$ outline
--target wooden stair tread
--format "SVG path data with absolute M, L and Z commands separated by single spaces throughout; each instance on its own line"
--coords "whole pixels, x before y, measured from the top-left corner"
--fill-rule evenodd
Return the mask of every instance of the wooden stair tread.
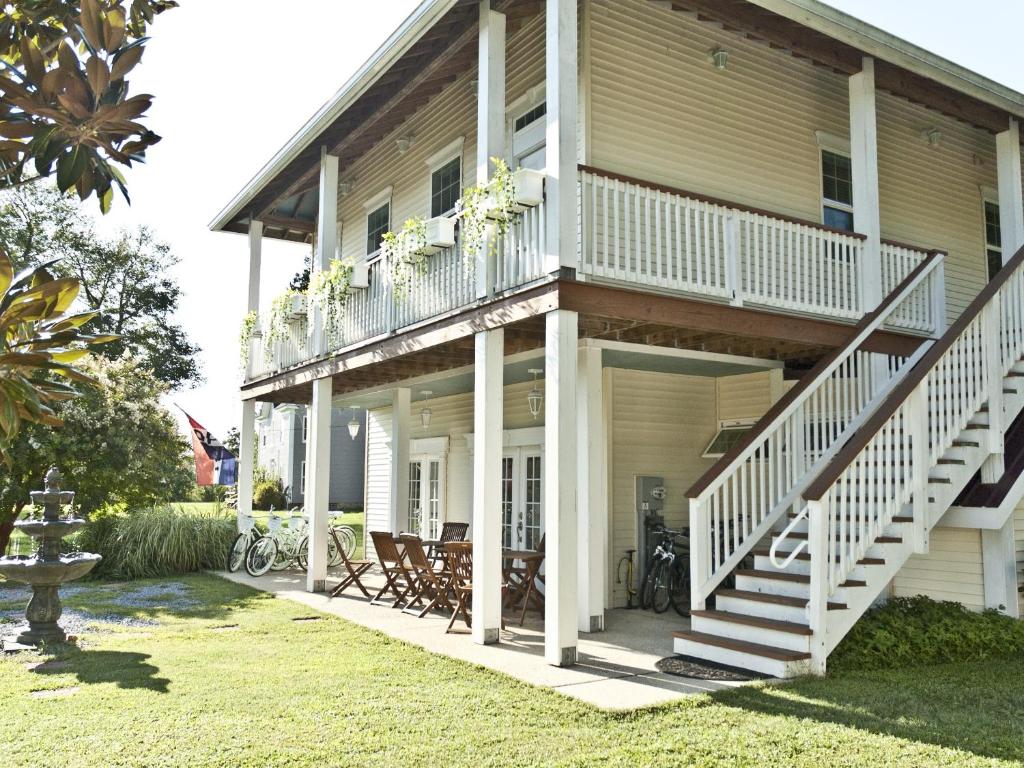
M 881 558 L 874 558 L 866 557 L 858 560 L 858 565 L 884 565 L 886 561 Z M 755 549 L 752 553 L 756 556 L 770 557 L 770 549 L 761 549 Z M 800 552 L 795 559 L 803 561 L 808 561 L 812 558 L 808 552 Z M 776 554 L 782 559 L 786 558 L 791 554 L 788 552 L 780 552 Z
M 812 655 L 807 652 L 792 651 L 775 647 L 752 643 L 690 631 L 677 631 L 672 633 L 674 638 L 687 640 L 698 643 L 749 654 L 784 662 L 808 660 Z
M 952 444 L 953 447 L 966 448 L 980 448 L 980 443 L 972 441 L 960 440 L 954 440 Z
M 966 465 L 966 461 L 959 459 L 943 458 L 938 459 L 938 465 Z
M 805 598 L 794 597 L 736 589 L 718 589 L 714 595 L 718 595 L 771 604 L 781 605 L 790 607 L 805 608 L 810 601 Z M 828 602 L 828 610 L 845 610 L 848 606 L 844 603 Z
M 808 636 L 814 634 L 808 625 L 772 619 L 712 609 L 691 611 L 691 615 L 710 619 L 739 624 L 797 635 Z
M 874 541 L 876 544 L 893 543 L 902 543 L 904 538 L 897 536 L 893 536 L 881 535 L 876 537 Z M 806 540 L 809 535 L 805 532 L 790 532 L 787 537 L 799 540 Z M 838 539 L 843 538 L 838 535 L 834 538 Z M 847 535 L 845 538 L 849 540 L 851 536 Z
M 791 574 L 783 572 L 777 572 L 754 569 L 743 569 L 735 571 L 735 576 L 745 576 L 770 580 L 785 581 L 797 583 L 810 584 L 810 578 L 808 575 L 796 574 Z M 857 580 L 848 580 L 839 585 L 841 587 L 859 587 L 866 586 L 866 582 Z
M 913 523 L 913 517 L 898 515 L 893 517 L 891 523 L 896 524 L 909 524 Z M 857 516 L 853 513 L 847 513 L 846 515 L 842 515 L 840 519 L 845 518 L 849 520 L 855 520 Z M 787 514 L 790 519 L 795 519 L 798 513 L 792 512 Z

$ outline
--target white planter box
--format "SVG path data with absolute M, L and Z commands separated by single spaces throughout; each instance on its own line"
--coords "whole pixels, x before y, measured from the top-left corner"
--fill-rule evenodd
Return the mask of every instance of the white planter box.
M 544 172 L 532 169 L 518 169 L 513 174 L 514 195 L 516 203 L 515 210 L 520 211 L 539 205 L 543 201 L 544 193 Z
M 455 243 L 455 220 L 444 216 L 430 218 L 426 223 L 426 232 L 427 254 L 435 253 L 439 250 L 453 247 Z
M 361 260 L 354 263 L 349 285 L 350 289 L 357 289 L 361 290 L 369 287 L 369 268 L 366 260 Z
M 306 318 L 307 312 L 307 304 L 306 295 L 291 295 L 288 310 L 288 316 L 290 321 L 302 320 Z

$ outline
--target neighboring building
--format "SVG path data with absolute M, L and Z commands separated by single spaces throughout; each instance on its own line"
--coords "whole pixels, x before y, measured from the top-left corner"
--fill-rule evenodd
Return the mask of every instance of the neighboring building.
M 257 464 L 272 476 L 280 479 L 290 505 L 304 504 L 307 463 L 308 427 L 307 407 L 289 404 L 275 405 L 263 404 L 256 417 Z M 364 504 L 365 452 L 365 412 L 337 408 L 333 410 L 331 417 L 330 454 L 330 486 L 328 500 L 331 509 L 360 510 Z M 357 425 L 356 437 L 352 437 L 350 432 L 352 420 Z
M 871 604 L 889 595 L 923 594 L 1018 615 L 1016 566 L 1022 534 L 1019 415 L 1024 404 L 1024 211 L 1019 120 L 1024 119 L 1024 96 L 813 0 L 426 0 L 376 54 L 219 215 L 212 228 L 250 235 L 250 309 L 258 309 L 260 244 L 264 236 L 314 244 L 313 268 L 326 270 L 337 253 L 354 268 L 339 326 L 326 333 L 321 309 L 297 316 L 288 339 L 270 344 L 256 336 L 245 384 L 243 446 L 258 402 L 312 404 L 311 455 L 326 459 L 331 408 L 367 409 L 366 528 L 434 534 L 442 520 L 471 521 L 474 550 L 474 640 L 498 640 L 501 547 L 536 547 L 546 535 L 546 657 L 552 664 L 573 664 L 578 632 L 601 631 L 605 612 L 626 603 L 615 564 L 645 542 L 644 512 L 658 509 L 670 526 L 690 528 L 693 620 L 674 642 L 680 652 L 779 675 L 824 671 L 827 656 Z M 507 233 L 480 247 L 443 245 L 445 221 L 432 222 L 428 243 L 439 247 L 397 292 L 380 236 L 412 216 L 446 218 L 464 189 L 491 176 L 491 156 L 517 168 L 519 212 Z M 333 479 L 324 471 L 309 473 L 308 492 L 325 499 Z M 309 589 L 323 589 L 326 571 L 310 571 Z

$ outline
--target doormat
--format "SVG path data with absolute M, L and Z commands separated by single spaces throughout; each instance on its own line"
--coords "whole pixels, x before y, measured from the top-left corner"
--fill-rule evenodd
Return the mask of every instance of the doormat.
M 746 682 L 764 679 L 772 679 L 768 675 L 719 664 L 687 656 L 677 655 L 659 660 L 654 666 L 661 672 L 676 676 L 709 681 L 730 682 Z

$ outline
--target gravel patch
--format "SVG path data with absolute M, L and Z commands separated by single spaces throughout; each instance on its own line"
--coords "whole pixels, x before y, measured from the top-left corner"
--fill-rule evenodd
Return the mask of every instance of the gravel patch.
M 682 656 L 674 656 L 661 659 L 655 665 L 660 672 L 672 675 L 701 680 L 727 682 L 745 682 L 762 679 L 768 679 L 768 676 L 706 661 L 698 661 L 690 657 Z
M 202 602 L 190 597 L 191 591 L 189 586 L 180 582 L 167 582 L 120 589 L 117 595 L 109 599 L 111 603 L 121 607 L 138 608 L 160 608 L 174 610 L 182 610 L 198 606 Z
M 110 627 L 129 628 L 149 628 L 160 625 L 158 621 L 144 618 L 129 617 L 113 614 L 100 614 L 65 607 L 59 622 L 60 625 L 69 636 L 80 636 L 89 632 L 104 631 L 109 631 Z M 0 621 L 17 624 L 12 630 L 12 634 L 17 634 L 28 624 L 24 622 L 24 609 L 14 611 L 6 611 L 0 612 Z

